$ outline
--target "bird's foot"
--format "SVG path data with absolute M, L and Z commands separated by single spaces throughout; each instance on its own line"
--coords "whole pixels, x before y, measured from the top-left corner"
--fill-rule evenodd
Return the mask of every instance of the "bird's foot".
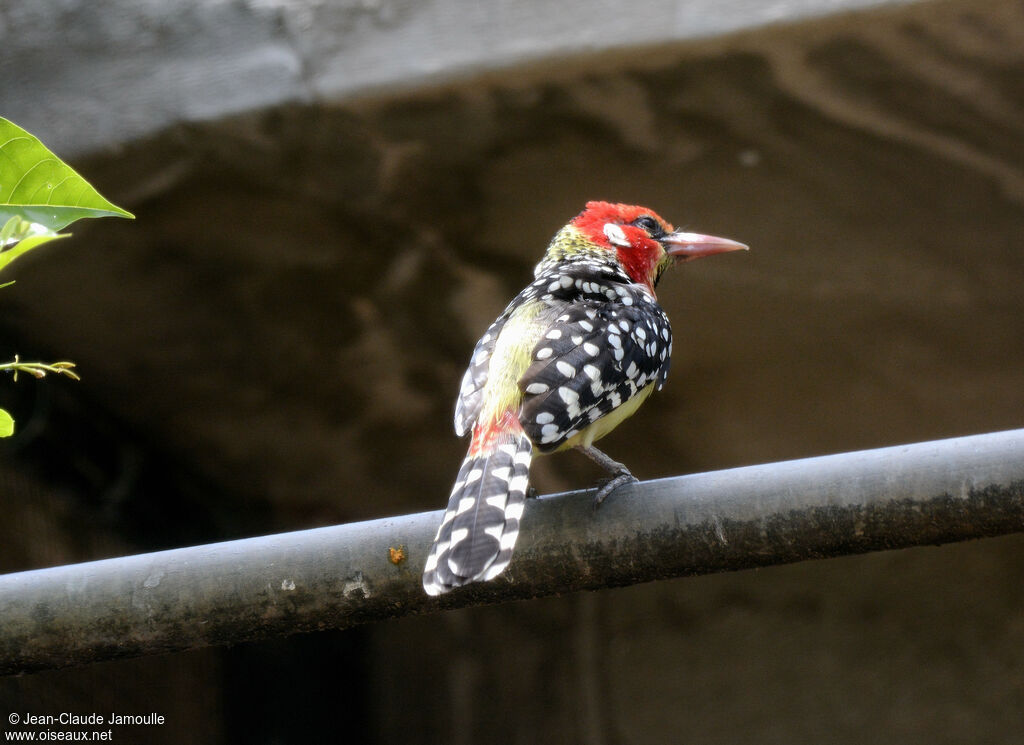
M 596 510 L 611 493 L 621 486 L 630 483 L 634 483 L 640 481 L 627 470 L 624 470 L 603 483 L 599 488 L 593 502 L 593 508 Z
M 615 460 L 596 448 L 580 446 L 577 448 L 588 457 L 610 473 L 612 477 L 600 486 L 594 500 L 595 509 L 616 489 L 625 484 L 639 481 L 625 465 Z

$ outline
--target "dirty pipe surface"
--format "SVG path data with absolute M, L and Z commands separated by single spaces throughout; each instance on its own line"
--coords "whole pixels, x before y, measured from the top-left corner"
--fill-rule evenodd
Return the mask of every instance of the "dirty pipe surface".
M 621 487 L 595 512 L 589 490 L 529 500 L 516 553 L 507 572 L 493 582 L 471 585 L 437 599 L 426 597 L 419 583 L 422 565 L 442 514 L 438 511 L 49 568 L 0 576 L 0 674 L 15 674 L 330 628 L 341 628 L 411 614 L 820 558 L 1024 532 L 1024 433 L 1023 429 L 661 479 Z

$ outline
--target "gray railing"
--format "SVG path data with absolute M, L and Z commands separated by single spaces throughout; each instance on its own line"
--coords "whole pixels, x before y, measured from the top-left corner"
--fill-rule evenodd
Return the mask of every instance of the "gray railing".
M 0 673 L 11 674 L 237 642 L 273 635 L 349 626 L 405 615 L 568 592 L 880 550 L 941 543 L 1024 531 L 1024 429 L 641 482 L 618 490 L 595 512 L 591 492 L 576 492 L 529 500 L 516 553 L 507 573 L 493 582 L 469 586 L 438 599 L 427 598 L 420 586 L 420 570 L 442 513 L 432 512 L 50 568 L 0 576 Z

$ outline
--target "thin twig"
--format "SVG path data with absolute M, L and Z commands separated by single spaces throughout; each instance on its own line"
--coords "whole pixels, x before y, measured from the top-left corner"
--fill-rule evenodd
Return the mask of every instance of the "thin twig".
M 51 363 L 33 362 L 21 362 L 17 354 L 13 362 L 0 364 L 0 372 L 6 371 L 12 373 L 14 382 L 18 381 L 18 372 L 25 372 L 38 379 L 44 378 L 49 373 L 64 375 L 74 380 L 80 380 L 80 376 L 73 370 L 75 363 L 68 361 L 59 361 Z

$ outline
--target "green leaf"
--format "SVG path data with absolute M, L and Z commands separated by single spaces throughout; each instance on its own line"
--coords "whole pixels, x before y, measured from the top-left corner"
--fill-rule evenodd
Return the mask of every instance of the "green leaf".
M 14 434 L 14 421 L 10 414 L 4 410 L 0 409 L 0 437 L 8 437 Z
M 0 271 L 16 258 L 39 246 L 56 239 L 68 237 L 72 234 L 59 234 L 37 223 L 31 223 L 18 216 L 10 218 L 0 231 Z M 5 246 L 12 243 L 14 247 L 4 250 Z
M 5 223 L 12 217 L 17 216 L 55 232 L 80 218 L 114 216 L 130 218 L 135 216 L 103 198 L 88 182 L 58 158 L 35 137 L 8 120 L 0 117 L 0 223 Z

